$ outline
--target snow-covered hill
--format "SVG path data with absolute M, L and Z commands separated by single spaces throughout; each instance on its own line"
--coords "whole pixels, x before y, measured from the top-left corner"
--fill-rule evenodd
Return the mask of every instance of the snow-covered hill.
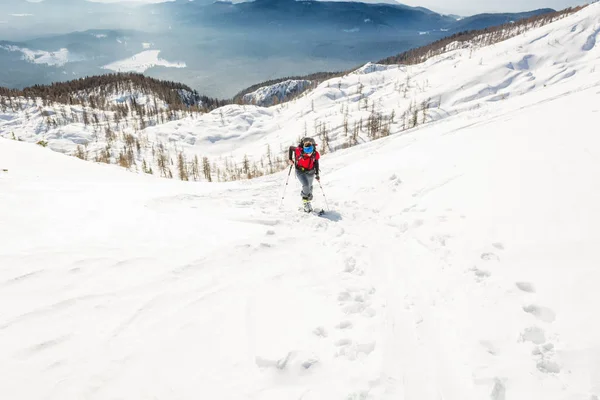
M 117 134 L 108 150 L 110 162 L 118 162 L 120 150 L 132 135 L 143 145 L 136 152 L 131 169 L 140 172 L 143 164 L 151 165 L 154 173 L 159 170 L 160 159 L 155 150 L 157 146 L 163 148 L 166 159 L 175 160 L 181 153 L 189 169 L 196 158 L 206 158 L 211 166 L 214 180 L 240 179 L 248 175 L 257 175 L 284 167 L 285 149 L 303 135 L 317 136 L 324 151 L 334 151 L 390 134 L 406 132 L 419 125 L 457 116 L 481 115 L 499 109 L 510 110 L 535 100 L 535 92 L 544 97 L 597 83 L 598 47 L 595 43 L 599 21 L 598 5 L 594 4 L 580 12 L 546 26 L 528 31 L 517 37 L 484 48 L 469 43 L 446 47 L 454 50 L 431 58 L 425 63 L 412 66 L 383 66 L 369 64 L 353 73 L 327 81 L 292 102 L 269 108 L 230 105 L 201 116 L 196 115 L 165 124 L 161 122 L 170 119 L 144 117 L 126 124 L 116 124 L 109 118 L 96 126 L 55 127 L 51 126 L 35 131 L 16 121 L 33 120 L 31 110 L 3 117 L 11 123 L 0 123 L 0 136 L 7 137 L 14 135 L 28 141 L 46 140 L 51 148 L 76 153 L 78 145 L 87 144 L 88 159 L 96 159 L 107 150 L 107 142 L 101 134 L 94 135 L 92 131 L 109 129 Z M 45 118 L 41 114 L 33 117 L 34 124 L 43 125 Z M 173 168 L 162 171 L 161 175 L 178 177 Z M 251 162 L 253 172 L 243 169 L 245 157 Z M 508 101 L 526 95 L 522 100 Z
M 276 84 L 262 87 L 250 93 L 244 95 L 242 98 L 243 103 L 266 107 L 286 101 L 302 93 L 310 86 L 312 82 L 308 80 L 294 80 L 290 79 Z
M 35 64 L 44 64 L 52 66 L 62 66 L 69 62 L 76 62 L 84 60 L 84 57 L 70 53 L 68 49 L 62 48 L 56 51 L 32 50 L 27 48 L 23 48 L 13 45 L 2 45 L 0 49 L 6 50 L 12 52 L 22 52 L 22 59 Z
M 171 68 L 185 68 L 186 66 L 185 62 L 172 62 L 159 58 L 160 50 L 146 50 L 126 59 L 117 61 L 104 66 L 101 68 L 119 72 L 131 72 L 142 73 L 149 69 L 157 66 Z
M 299 188 L 293 177 L 284 194 L 287 171 L 246 181 L 223 183 L 183 182 L 130 173 L 116 166 L 87 162 L 27 143 L 0 138 L 0 393 L 0 398 L 65 400 L 121 398 L 132 399 L 297 399 L 594 400 L 600 398 L 600 326 L 596 317 L 600 277 L 600 179 L 598 120 L 600 113 L 600 46 L 595 45 L 600 25 L 600 4 L 594 4 L 572 17 L 490 48 L 457 51 L 418 66 L 350 75 L 327 83 L 292 103 L 270 108 L 231 105 L 202 116 L 146 129 L 143 135 L 170 138 L 181 149 L 219 155 L 260 155 L 266 144 L 291 143 L 316 121 L 327 125 L 331 148 L 347 143 L 342 127 L 346 112 L 349 124 L 374 112 L 396 112 L 391 133 L 403 129 L 401 115 L 408 106 L 431 98 L 424 125 L 419 110 L 416 129 L 323 155 L 322 189 L 316 186 L 315 204 L 331 210 L 322 218 L 298 212 Z
M 116 74 L 111 76 L 92 77 L 63 84 L 27 88 L 20 92 L 6 90 L 0 98 L 0 130 L 4 137 L 37 143 L 63 153 L 74 154 L 81 158 L 105 162 L 119 162 L 123 166 L 129 166 L 121 161 L 124 153 L 122 146 L 127 147 L 130 154 L 133 147 L 141 150 L 141 141 L 148 149 L 159 144 L 147 142 L 139 131 L 148 126 L 182 118 L 212 107 L 210 99 L 203 97 L 185 85 L 151 79 L 139 74 Z M 97 151 L 88 158 L 91 149 Z M 118 148 L 110 147 L 116 142 Z M 129 154 L 128 159 L 133 160 L 133 155 Z

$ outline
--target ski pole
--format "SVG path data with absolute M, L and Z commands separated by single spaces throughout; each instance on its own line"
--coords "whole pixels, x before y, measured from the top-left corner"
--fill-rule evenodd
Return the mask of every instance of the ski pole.
M 280 204 L 280 208 L 283 204 L 283 202 L 285 195 L 285 194 L 289 181 L 289 179 L 291 174 L 292 166 L 294 165 L 290 165 L 290 166 L 286 182 L 283 193 L 282 198 Z
M 320 187 L 325 201 L 326 207 L 327 205 L 327 210 L 330 211 L 330 208 L 329 208 L 327 200 L 324 192 L 320 180 L 318 180 L 319 184 Z

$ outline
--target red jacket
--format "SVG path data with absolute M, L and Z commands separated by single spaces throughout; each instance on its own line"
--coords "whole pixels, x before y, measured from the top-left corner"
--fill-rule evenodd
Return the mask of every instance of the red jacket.
M 301 147 L 296 147 L 292 146 L 289 150 L 289 159 L 292 160 L 292 153 L 295 158 L 295 163 L 296 169 L 303 171 L 303 172 L 315 170 L 316 175 L 319 175 L 319 162 L 320 156 L 319 152 L 315 150 L 311 155 L 304 153 Z

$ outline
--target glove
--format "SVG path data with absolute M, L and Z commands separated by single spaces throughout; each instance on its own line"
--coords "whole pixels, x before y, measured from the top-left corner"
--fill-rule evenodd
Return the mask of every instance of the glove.
M 320 177 L 321 176 L 317 175 L 315 177 L 317 181 L 320 181 Z

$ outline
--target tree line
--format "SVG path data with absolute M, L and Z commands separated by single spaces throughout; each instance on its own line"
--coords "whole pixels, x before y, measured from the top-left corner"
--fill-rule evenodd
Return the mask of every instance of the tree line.
M 87 77 L 65 82 L 57 82 L 47 85 L 36 85 L 22 89 L 11 89 L 0 86 L 0 96 L 8 99 L 21 97 L 28 99 L 41 99 L 44 105 L 55 103 L 70 105 L 81 105 L 104 110 L 110 109 L 113 103 L 109 101 L 109 97 L 117 93 L 136 91 L 141 93 L 154 95 L 165 103 L 171 110 L 195 109 L 199 111 L 210 111 L 231 102 L 202 95 L 185 84 L 152 78 L 136 73 L 112 73 L 110 74 Z

